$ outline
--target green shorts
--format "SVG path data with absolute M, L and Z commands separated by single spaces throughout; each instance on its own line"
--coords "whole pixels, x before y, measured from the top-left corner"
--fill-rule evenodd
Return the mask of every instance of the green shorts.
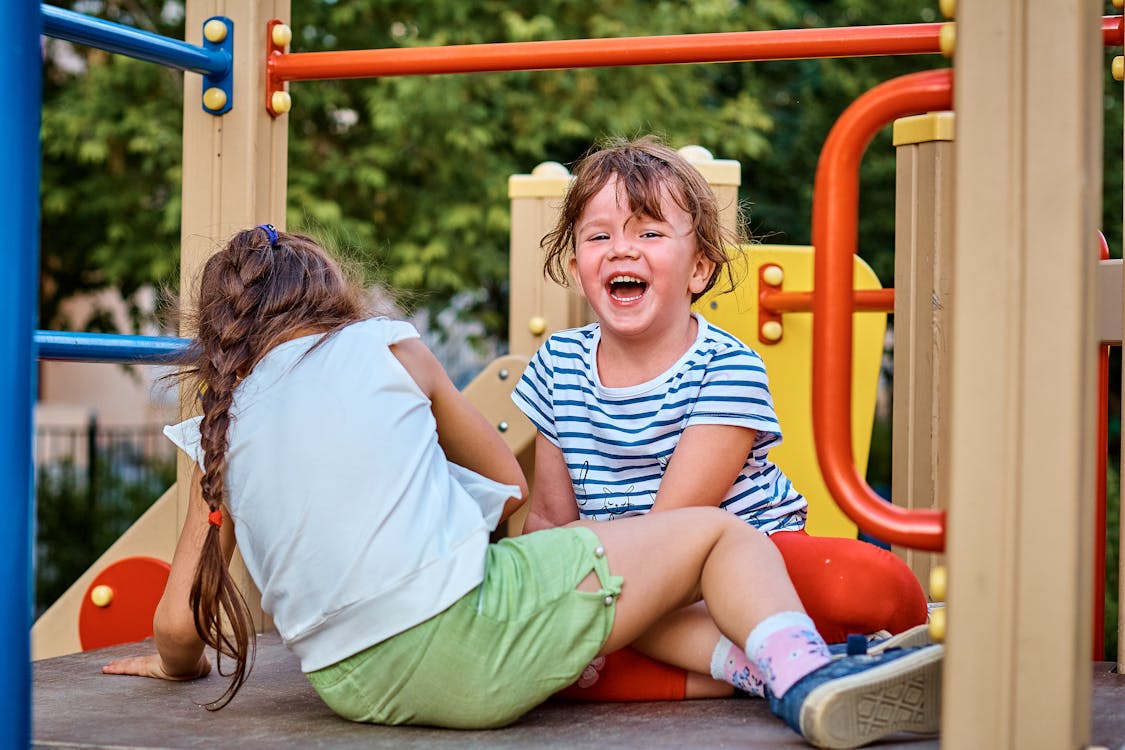
M 333 665 L 306 675 L 331 710 L 349 720 L 382 724 L 415 724 L 459 728 L 489 728 L 507 725 L 551 695 L 574 682 L 606 642 L 613 624 L 616 598 L 621 592 L 622 578 L 609 575 L 607 560 L 594 533 L 585 527 L 546 530 L 489 545 L 483 583 L 439 615 Z M 602 584 L 599 591 L 581 592 L 575 587 L 593 570 Z

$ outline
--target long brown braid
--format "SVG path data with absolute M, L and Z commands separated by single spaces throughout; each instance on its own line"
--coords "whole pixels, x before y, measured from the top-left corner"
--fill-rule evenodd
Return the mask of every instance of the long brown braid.
M 186 371 L 200 381 L 203 416 L 200 428 L 205 470 L 202 479 L 202 496 L 211 512 L 219 511 L 227 500 L 226 474 L 230 413 L 235 387 L 274 346 L 294 336 L 323 331 L 329 334 L 370 315 L 360 287 L 347 279 L 341 269 L 315 241 L 306 236 L 257 228 L 238 233 L 204 265 L 195 320 L 197 336 L 191 352 L 193 366 Z M 211 523 L 206 536 L 190 595 L 196 630 L 203 642 L 216 650 L 220 675 L 224 654 L 235 661 L 227 691 L 205 707 L 214 711 L 228 704 L 246 680 L 253 662 L 256 637 L 249 608 L 229 573 L 222 554 L 218 524 Z M 225 617 L 229 630 L 222 628 Z

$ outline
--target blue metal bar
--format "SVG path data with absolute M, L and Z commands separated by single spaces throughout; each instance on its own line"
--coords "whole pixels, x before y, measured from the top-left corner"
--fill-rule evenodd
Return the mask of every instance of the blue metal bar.
M 44 330 L 37 330 L 34 335 L 34 341 L 37 348 L 38 359 L 58 361 L 161 364 L 174 364 L 181 360 L 192 340 L 183 338 L 94 333 L 84 333 Z
M 231 56 L 218 49 L 207 49 L 178 40 L 42 3 L 43 35 L 78 43 L 177 69 L 223 78 L 230 73 L 232 66 Z
M 5 33 L 0 49 L 0 89 L 12 107 L 0 120 L 0 216 L 6 235 L 2 248 L 4 273 L 0 273 L 0 493 L 4 506 L 0 535 L 0 636 L 0 747 L 30 746 L 31 706 L 30 628 L 32 621 L 32 565 L 34 500 L 32 462 L 33 420 L 32 412 L 36 370 L 32 350 L 32 332 L 35 327 L 39 254 L 39 183 L 41 88 L 40 14 L 32 0 L 9 0 L 0 3 L 0 27 Z

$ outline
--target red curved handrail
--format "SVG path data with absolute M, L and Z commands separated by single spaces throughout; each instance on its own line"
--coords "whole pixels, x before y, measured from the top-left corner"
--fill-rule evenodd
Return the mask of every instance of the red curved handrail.
M 928 551 L 943 551 L 945 539 L 945 511 L 925 509 L 908 510 L 883 501 L 857 472 L 853 456 L 851 434 L 853 256 L 857 247 L 859 165 L 866 147 L 878 130 L 899 117 L 952 108 L 953 70 L 936 70 L 908 75 L 885 82 L 865 93 L 846 109 L 829 133 L 819 160 L 814 184 L 813 215 L 814 274 L 812 396 L 814 437 L 822 476 L 839 506 L 862 530 L 888 542 Z
M 1099 344 L 1098 390 L 1098 421 L 1096 443 L 1095 526 L 1094 565 L 1094 601 L 1092 657 L 1095 662 L 1104 659 L 1106 560 L 1107 483 L 1109 361 L 1109 345 Z M 1103 233 L 1098 231 L 1099 260 L 1108 260 L 1110 256 L 1109 246 Z

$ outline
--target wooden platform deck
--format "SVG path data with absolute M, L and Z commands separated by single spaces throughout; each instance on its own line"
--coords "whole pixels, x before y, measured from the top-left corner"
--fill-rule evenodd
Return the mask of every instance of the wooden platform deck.
M 406 750 L 413 748 L 477 748 L 502 749 L 575 748 L 798 748 L 806 747 L 799 737 L 770 714 L 766 702 L 754 699 L 622 704 L 581 704 L 550 702 L 536 709 L 510 728 L 475 732 L 359 725 L 337 718 L 320 701 L 300 672 L 296 661 L 274 635 L 260 636 L 257 660 L 252 675 L 234 702 L 218 713 L 209 713 L 193 702 L 212 699 L 222 692 L 223 680 L 214 674 L 195 683 L 177 684 L 154 680 L 101 675 L 100 666 L 112 657 L 136 653 L 145 646 L 123 646 L 35 662 L 33 685 L 33 748 L 237 748 L 243 750 L 286 748 L 364 748 Z M 1103 663 L 1095 672 L 1092 744 L 1125 749 L 1125 680 Z M 902 735 L 876 745 L 882 749 L 932 750 L 941 746 L 937 738 Z

